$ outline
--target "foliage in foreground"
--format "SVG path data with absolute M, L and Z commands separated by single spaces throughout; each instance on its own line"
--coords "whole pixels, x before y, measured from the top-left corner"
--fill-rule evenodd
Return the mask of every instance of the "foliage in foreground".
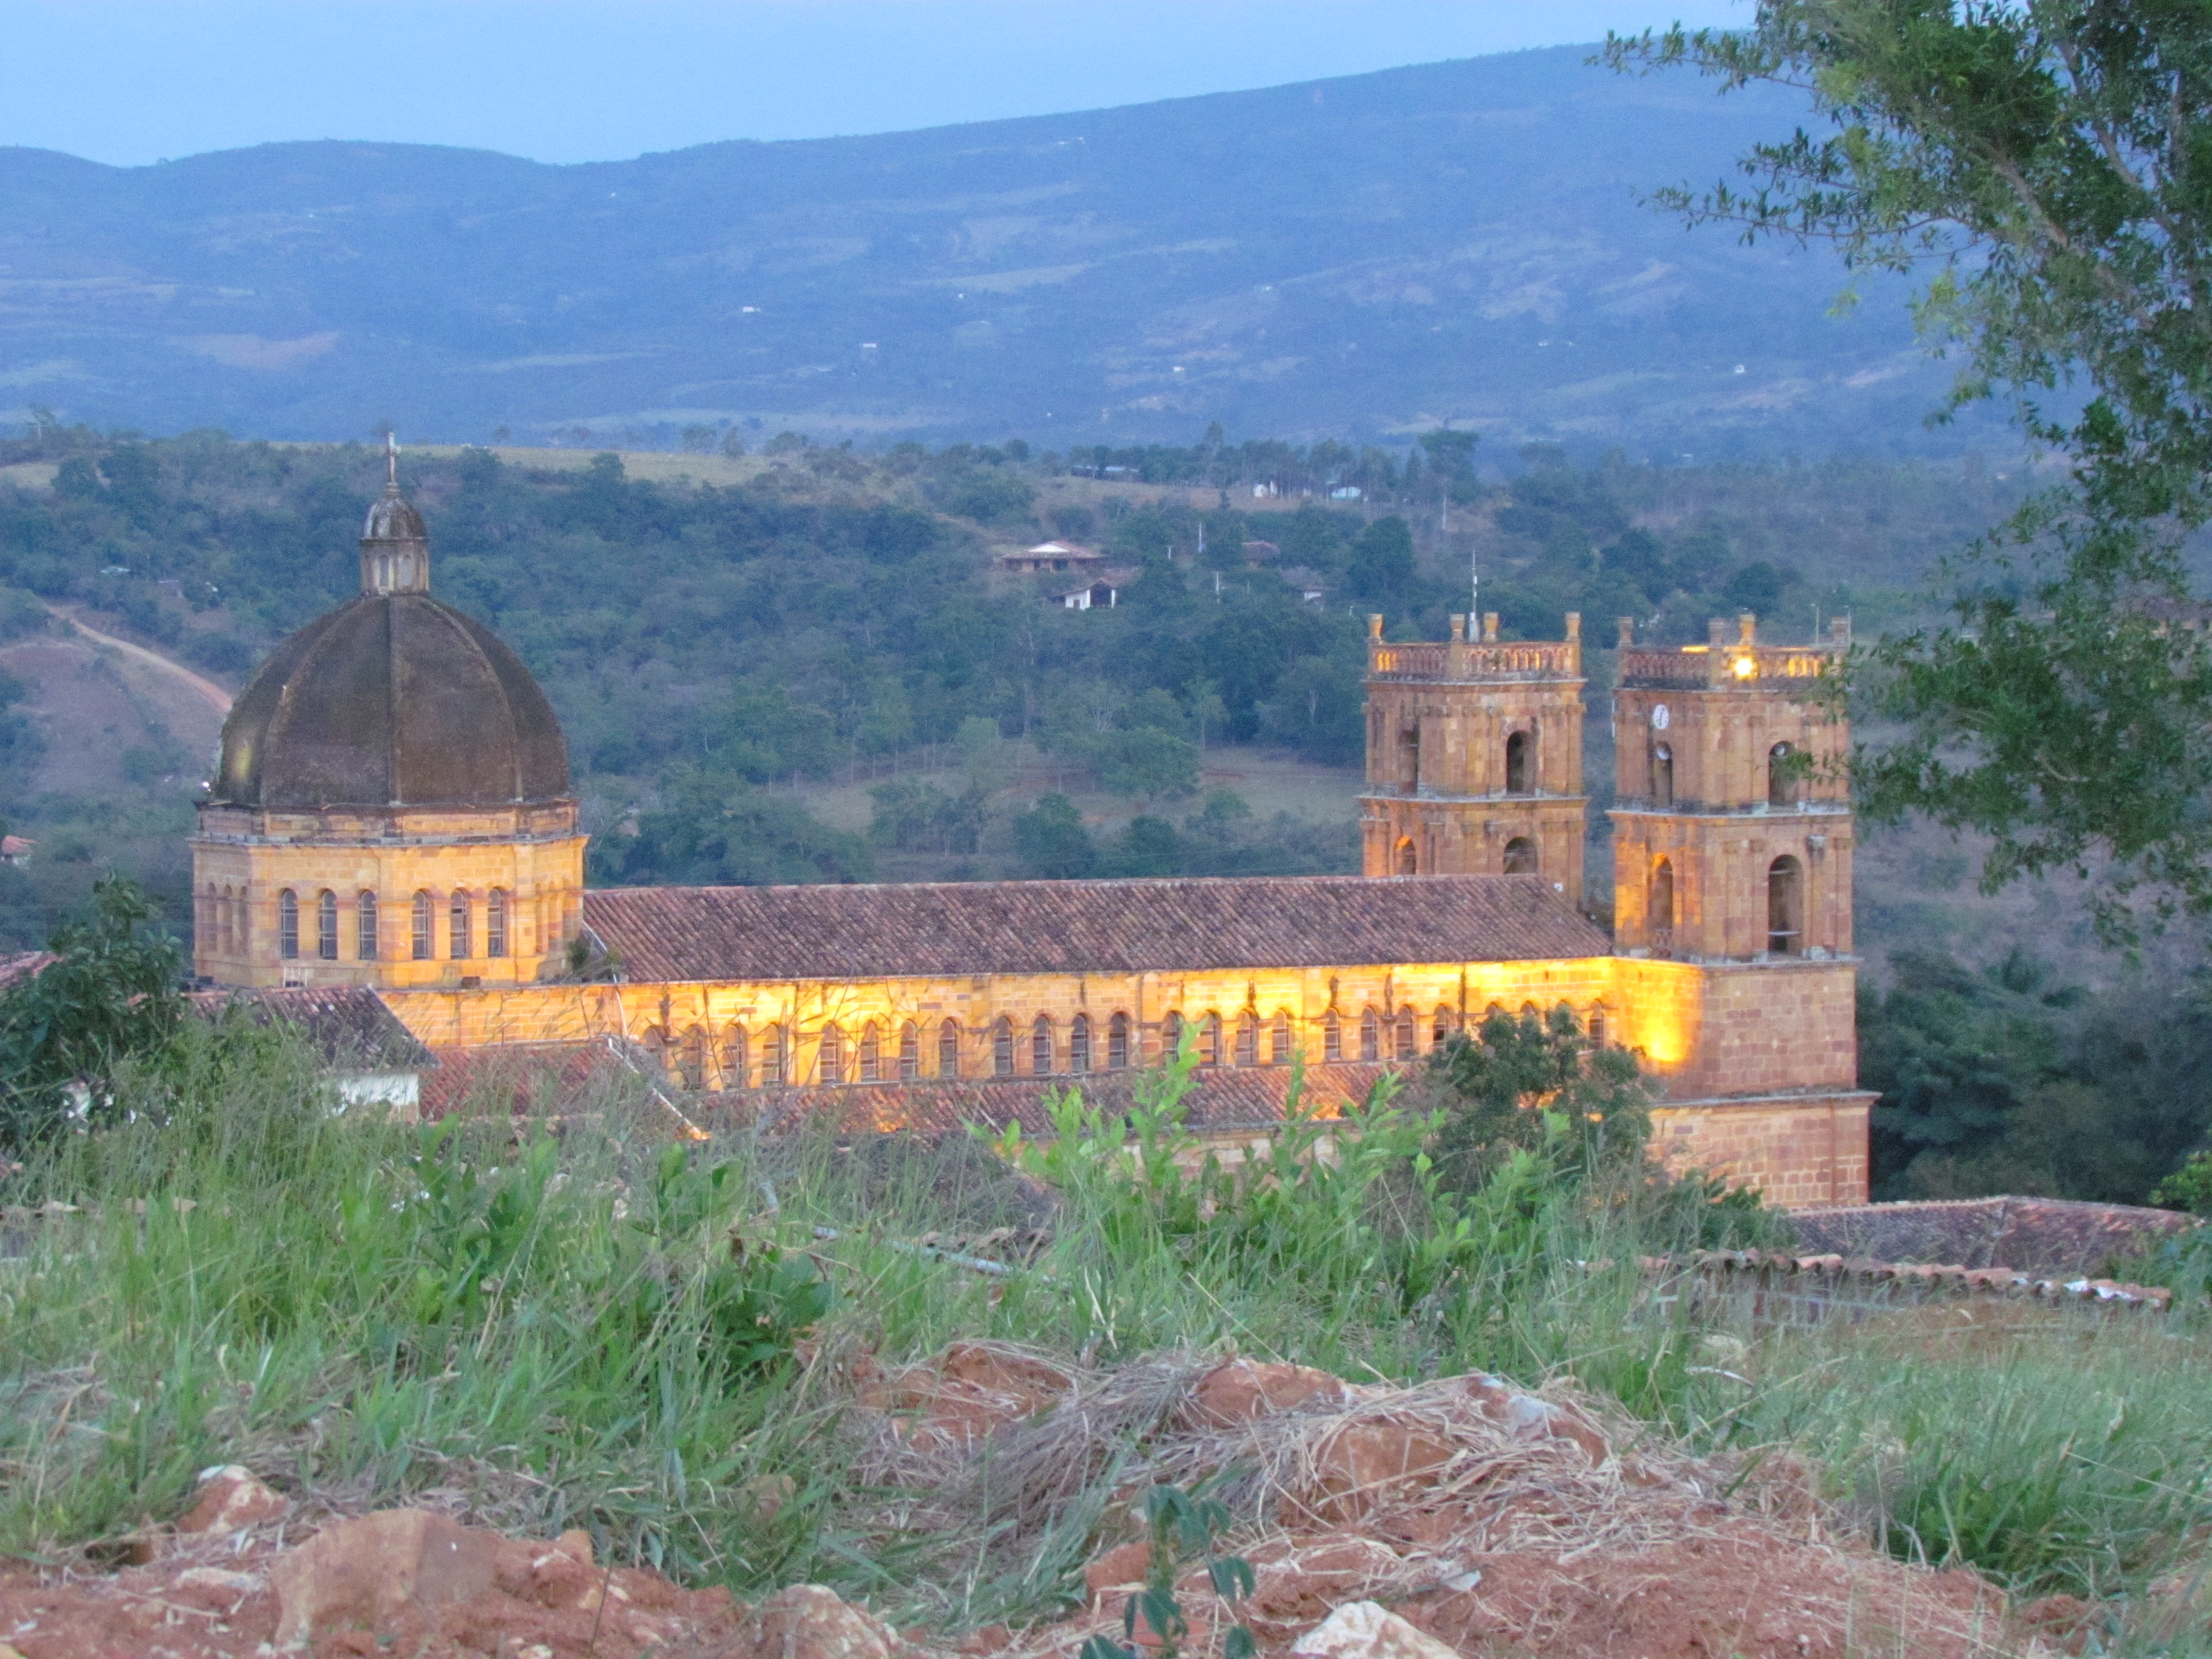
M 1752 27 L 1609 39 L 1605 57 L 1619 69 L 1692 64 L 1729 89 L 1763 82 L 1809 94 L 1818 127 L 1755 146 L 1738 163 L 1750 186 L 1662 190 L 1662 205 L 1758 236 L 1832 242 L 1851 270 L 1931 270 L 1917 307 L 1924 336 L 1964 359 L 1950 408 L 2005 392 L 2026 434 L 2066 459 L 2067 483 L 2034 495 L 1957 571 L 1956 625 L 1889 641 L 1876 652 L 1887 711 L 1907 723 L 1903 740 L 1856 757 L 1863 802 L 1885 817 L 1914 811 L 1991 836 L 1985 885 L 2057 868 L 2094 876 L 2097 916 L 2109 935 L 2127 936 L 2141 902 L 2156 917 L 2212 911 L 2212 840 L 2204 780 L 2212 770 L 2212 654 L 2175 618 L 2190 615 L 2185 539 L 2212 519 L 2212 201 L 2201 159 L 2212 138 L 2212 27 L 2202 5 L 1910 0 L 1760 0 Z
M 35 1147 L 0 1203 L 80 1205 L 33 1222 L 14 1211 L 0 1267 L 0 1551 L 51 1556 L 178 1511 L 196 1469 L 239 1460 L 282 1485 L 368 1503 L 459 1488 L 483 1520 L 522 1529 L 584 1525 L 615 1553 L 747 1591 L 806 1578 L 947 1626 L 1051 1614 L 1073 1596 L 1115 1475 L 1073 1505 L 1032 1559 L 1002 1559 L 989 1522 L 910 1534 L 856 1474 L 837 1357 L 867 1352 L 889 1366 L 963 1336 L 1006 1340 L 1106 1365 L 1186 1343 L 1407 1380 L 1483 1368 L 1530 1381 L 1567 1373 L 1694 1446 L 1738 1450 L 1785 1438 L 1814 1450 L 1899 1551 L 1971 1560 L 2033 1585 L 2135 1584 L 2206 1511 L 2186 1462 L 2201 1465 L 2205 1348 L 2134 1323 L 2067 1328 L 2008 1356 L 1882 1346 L 1868 1329 L 1754 1340 L 1743 1359 L 1713 1359 L 1734 1314 L 1653 1291 L 1635 1259 L 1698 1242 L 1697 1218 L 1589 1162 L 1563 1122 L 1502 1153 L 1478 1182 L 1447 1183 L 1426 1153 L 1436 1121 L 1385 1096 L 1338 1121 L 1297 1112 L 1273 1150 L 1240 1167 L 1210 1159 L 1184 1125 L 1187 1073 L 1152 1073 L 1127 1125 L 1065 1096 L 1054 1139 L 1006 1149 L 1054 1183 L 1049 1248 L 1032 1267 L 986 1278 L 915 1253 L 907 1241 L 1036 1221 L 1040 1192 L 974 1140 L 748 1139 L 667 1146 L 641 1103 L 619 1091 L 566 1102 L 558 1134 L 499 1115 L 418 1128 L 336 1115 L 310 1057 L 278 1030 L 186 1021 L 158 1060 L 118 1071 L 116 1122 Z M 2001 1434 L 1970 1420 L 1983 1404 L 2000 1412 Z

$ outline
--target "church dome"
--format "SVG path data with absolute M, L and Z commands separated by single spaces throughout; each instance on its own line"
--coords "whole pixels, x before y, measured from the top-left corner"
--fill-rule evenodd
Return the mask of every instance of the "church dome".
M 284 640 L 237 700 L 224 726 L 218 773 L 210 787 L 210 802 L 267 810 L 507 807 L 561 801 L 569 796 L 570 777 L 563 736 L 546 696 L 520 659 L 487 628 L 428 594 L 428 550 L 420 514 L 399 493 L 395 478 L 370 511 L 362 539 L 362 594 Z

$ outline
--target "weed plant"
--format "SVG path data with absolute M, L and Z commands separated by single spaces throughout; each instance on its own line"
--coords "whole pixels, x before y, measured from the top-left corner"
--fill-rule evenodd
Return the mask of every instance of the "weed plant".
M 612 1553 L 746 1593 L 811 1580 L 945 1627 L 1048 1615 L 1073 1597 L 1115 1477 L 1113 1461 L 1034 1555 L 1011 1566 L 993 1553 L 991 1528 L 902 1529 L 895 1504 L 861 1484 L 838 1360 L 870 1350 L 887 1367 L 963 1336 L 998 1339 L 1106 1366 L 1159 1348 L 1226 1346 L 1372 1379 L 1492 1369 L 1528 1382 L 1567 1374 L 1669 1435 L 1730 1453 L 1789 1443 L 1810 1451 L 1893 1549 L 1979 1565 L 2026 1589 L 2138 1585 L 2205 1522 L 2207 1347 L 2146 1317 L 2063 1325 L 1992 1348 L 1846 1325 L 1781 1338 L 1735 1328 L 1744 1357 L 1716 1360 L 1731 1316 L 1657 1289 L 1637 1260 L 1697 1243 L 1701 1218 L 1588 1167 L 1566 1128 L 1509 1152 L 1466 1189 L 1447 1188 L 1425 1153 L 1435 1122 L 1385 1091 L 1340 1121 L 1302 1112 L 1244 1162 L 1212 1158 L 1183 1122 L 1186 1073 L 1149 1075 L 1126 1122 L 1068 1093 L 1055 1101 L 1050 1139 L 842 1141 L 825 1131 L 675 1143 L 634 1079 L 601 1084 L 542 1122 L 469 1114 L 423 1127 L 342 1114 L 309 1055 L 283 1031 L 188 1021 L 161 1055 L 117 1077 L 118 1122 L 36 1149 L 0 1189 L 0 1553 L 54 1559 L 178 1514 L 199 1468 L 242 1462 L 307 1503 L 352 1509 L 440 1494 L 486 1522 L 539 1532 L 583 1525 Z M 1048 1214 L 1048 1241 L 1033 1263 L 987 1276 L 916 1251 L 915 1240 L 1030 1227 Z

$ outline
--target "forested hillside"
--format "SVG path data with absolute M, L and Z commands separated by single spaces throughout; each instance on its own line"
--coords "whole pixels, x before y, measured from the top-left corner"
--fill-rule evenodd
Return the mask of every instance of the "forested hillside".
M 1605 897 L 1611 617 L 1632 614 L 1649 639 L 1702 638 L 1706 617 L 1753 608 L 1783 640 L 1847 612 L 1865 633 L 1929 611 L 1917 574 L 2003 511 L 2022 481 L 1972 465 L 1577 466 L 1543 446 L 1478 465 L 1480 450 L 1446 435 L 1401 453 L 1213 438 L 1194 447 L 1048 453 L 1021 444 L 859 453 L 782 438 L 753 458 L 690 462 L 713 483 L 667 477 L 678 458 L 468 450 L 404 455 L 401 475 L 430 524 L 435 592 L 497 628 L 539 674 L 566 725 L 600 884 L 1313 872 L 1354 868 L 1364 616 L 1382 611 L 1394 637 L 1440 636 L 1476 568 L 1509 637 L 1553 636 L 1567 608 L 1588 619 L 1594 901 Z M 184 838 L 207 760 L 151 710 L 105 787 L 63 765 L 100 734 L 75 724 L 88 682 L 31 678 L 52 655 L 52 605 L 238 684 L 273 641 L 355 591 L 358 526 L 384 465 L 374 449 L 238 444 L 213 433 L 149 442 L 54 427 L 0 453 L 0 775 L 10 828 L 40 842 L 22 867 L 0 866 L 0 943 L 34 945 L 108 862 L 149 879 L 185 926 Z M 1963 889 L 1970 858 L 1913 836 L 1875 838 L 1864 854 L 1867 1076 L 1884 1094 L 1878 1176 L 1890 1193 L 2033 1188 L 2136 1199 L 2205 1127 L 2212 1031 L 2184 954 L 2147 979 L 2091 954 L 2063 896 L 2015 895 L 1994 908 Z M 1103 546 L 1136 575 L 1114 608 L 1073 612 L 1042 599 L 1072 580 L 994 575 L 990 555 L 1054 533 Z M 2097 1158 L 2062 1155 L 2087 1133 Z

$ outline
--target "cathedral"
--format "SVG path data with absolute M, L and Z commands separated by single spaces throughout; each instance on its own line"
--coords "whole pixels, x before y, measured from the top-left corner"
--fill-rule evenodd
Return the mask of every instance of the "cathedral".
M 1748 614 L 1683 648 L 1640 647 L 1621 623 L 1613 691 L 1613 933 L 1581 913 L 1587 824 L 1580 618 L 1557 641 L 1498 641 L 1496 616 L 1453 618 L 1448 641 L 1393 643 L 1370 617 L 1362 876 L 589 890 L 564 741 L 553 708 L 520 659 L 486 628 L 432 598 L 428 538 L 394 477 L 367 515 L 358 595 L 283 642 L 236 701 L 192 842 L 197 974 L 212 987 L 371 991 L 454 1078 L 610 1052 L 653 1056 L 678 1099 L 781 1120 L 825 1113 L 857 1130 L 1039 1123 L 1045 1096 L 1072 1083 L 1109 1105 L 1187 1042 L 1199 1066 L 1193 1122 L 1218 1136 L 1261 1133 L 1282 1114 L 1297 1060 L 1309 1104 L 1332 1110 L 1490 1012 L 1570 1009 L 1596 1041 L 1632 1048 L 1660 1089 L 1654 1147 L 1670 1165 L 1722 1173 L 1790 1206 L 1864 1201 L 1869 1095 L 1856 1087 L 1850 814 L 1839 766 L 1849 732 L 1820 690 L 1846 644 L 1763 645 Z

